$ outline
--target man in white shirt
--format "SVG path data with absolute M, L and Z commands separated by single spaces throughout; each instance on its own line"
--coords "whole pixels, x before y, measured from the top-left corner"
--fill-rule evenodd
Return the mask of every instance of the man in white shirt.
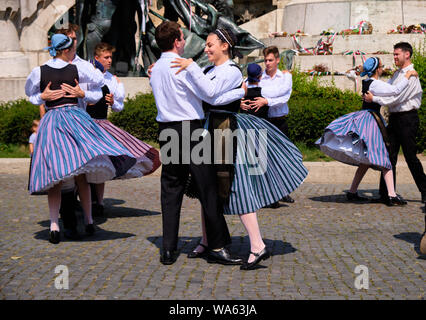
M 226 247 L 231 241 L 225 218 L 217 206 L 216 176 L 213 165 L 204 163 L 195 164 L 191 156 L 193 147 L 198 144 L 203 130 L 202 120 L 204 116 L 201 99 L 198 97 L 199 93 L 191 82 L 191 78 L 186 70 L 176 73 L 176 69 L 171 68 L 172 61 L 182 55 L 185 43 L 182 31 L 177 23 L 169 21 L 165 21 L 156 28 L 155 39 L 162 52 L 161 56 L 152 69 L 150 81 L 158 110 L 157 120 L 159 124 L 160 145 L 162 158 L 161 189 L 161 201 L 163 228 L 163 242 L 160 262 L 167 265 L 172 264 L 176 261 L 178 254 L 177 249 L 180 213 L 185 187 L 189 173 L 197 186 L 205 220 L 208 245 L 209 249 L 207 253 L 212 262 L 227 264 L 242 264 L 242 259 L 232 257 Z M 161 137 L 171 132 L 178 136 L 179 155 L 176 162 L 166 163 L 167 153 L 165 146 L 172 144 Z M 198 129 L 198 134 L 192 133 Z M 196 134 L 197 141 L 193 141 Z M 186 145 L 188 149 L 184 151 Z M 244 93 L 239 98 L 243 97 Z
M 426 204 L 426 177 L 421 163 L 416 155 L 416 137 L 419 127 L 419 119 L 417 109 L 420 108 L 422 97 L 422 89 L 418 77 L 411 77 L 405 90 L 397 95 L 384 97 L 374 96 L 370 93 L 366 94 L 363 98 L 368 102 L 375 102 L 381 105 L 387 105 L 389 109 L 389 124 L 387 128 L 390 144 L 390 159 L 393 169 L 395 186 L 396 184 L 396 168 L 398 153 L 401 146 L 408 166 L 418 188 L 421 193 L 421 201 Z M 406 72 L 414 69 L 411 59 L 413 50 L 410 44 L 406 42 L 399 42 L 394 47 L 394 58 L 395 64 L 399 69 L 387 83 L 396 84 L 403 80 Z M 381 199 L 384 199 L 388 193 L 382 176 L 381 175 L 380 188 Z
M 289 108 L 287 103 L 290 98 L 292 90 L 292 75 L 287 71 L 282 72 L 278 68 L 280 61 L 279 49 L 273 45 L 264 49 L 263 52 L 265 64 L 265 69 L 260 80 L 259 85 L 262 88 L 261 93 L 262 97 L 255 98 L 254 102 L 248 104 L 244 99 L 241 104 L 243 109 L 247 104 L 252 108 L 260 108 L 265 106 L 269 106 L 268 115 L 268 120 L 282 131 L 287 136 L 289 136 L 288 125 L 286 119 L 289 112 Z M 293 203 L 294 201 L 289 195 L 280 200 L 284 202 Z M 275 208 L 279 208 L 279 203 L 277 202 L 267 207 Z

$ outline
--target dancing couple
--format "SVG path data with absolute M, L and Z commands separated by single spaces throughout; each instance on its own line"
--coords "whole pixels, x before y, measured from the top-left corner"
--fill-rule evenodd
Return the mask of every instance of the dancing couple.
M 95 230 L 92 216 L 91 197 L 89 183 L 100 184 L 124 175 L 129 171 L 139 170 L 142 174 L 151 172 L 159 166 L 158 158 L 147 156 L 151 149 L 147 147 L 145 151 L 146 157 L 136 153 L 130 148 L 132 144 L 127 143 L 117 132 L 112 133 L 102 127 L 112 127 L 98 122 L 97 124 L 84 109 L 78 106 L 79 102 L 90 103 L 95 103 L 103 97 L 101 88 L 104 84 L 109 85 L 108 74 L 104 74 L 93 67 L 82 67 L 71 62 L 75 59 L 76 39 L 60 33 L 52 36 L 49 52 L 53 58 L 41 66 L 34 68 L 27 79 L 25 90 L 32 103 L 40 105 L 45 104 L 47 111 L 40 121 L 38 132 L 34 145 L 34 151 L 30 171 L 29 190 L 31 194 L 43 194 L 47 192 L 50 217 L 50 242 L 56 244 L 61 241 L 58 218 L 61 201 L 61 188 L 71 182 L 76 184 L 84 213 L 85 229 L 88 234 L 93 234 Z M 93 89 L 82 90 L 80 83 L 85 84 Z M 144 169 L 140 168 L 143 161 Z
M 324 134 L 317 142 L 324 153 L 337 160 L 358 167 L 346 199 L 350 201 L 363 201 L 368 200 L 357 193 L 358 187 L 367 170 L 371 168 L 381 171 L 380 194 L 380 201 L 389 206 L 408 204 L 405 200 L 395 192 L 397 154 L 401 146 L 409 168 L 421 194 L 422 202 L 426 203 L 426 178 L 421 163 L 416 156 L 416 137 L 419 126 L 419 120 L 417 110 L 421 104 L 422 91 L 418 75 L 411 62 L 412 48 L 410 44 L 402 42 L 394 45 L 394 60 L 399 69 L 387 83 L 378 79 L 383 73 L 384 65 L 378 57 L 372 57 L 366 60 L 362 68 L 361 77 L 367 74 L 368 78 L 362 81 L 362 92 L 364 96 L 362 110 L 345 115 L 335 120 L 326 127 Z M 390 114 L 388 127 L 380 114 L 381 105 L 388 105 Z
M 162 159 L 167 158 L 166 149 L 170 143 L 165 138 L 170 130 L 179 136 L 179 147 L 185 143 L 190 145 L 190 155 L 196 145 L 206 137 L 213 137 L 215 129 L 234 132 L 236 129 L 245 134 L 237 135 L 237 142 L 224 136 L 212 142 L 212 159 L 206 163 L 199 163 L 191 159 L 187 165 L 182 160 L 184 156 L 181 146 L 178 163 L 163 163 L 161 178 L 161 201 L 163 225 L 163 241 L 160 261 L 164 264 L 174 264 L 179 254 L 177 249 L 180 211 L 189 175 L 192 187 L 201 204 L 201 218 L 203 235 L 199 245 L 187 256 L 191 258 L 206 257 L 208 262 L 234 265 L 239 264 L 242 270 L 253 270 L 260 261 L 268 258 L 271 254 L 263 241 L 257 219 L 256 211 L 281 199 L 296 189 L 306 177 L 307 171 L 303 165 L 301 153 L 278 128 L 265 120 L 249 114 L 239 114 L 240 100 L 246 93 L 246 85 L 242 86 L 243 78 L 240 69 L 230 60 L 240 53 L 236 49 L 237 39 L 231 31 L 226 29 L 218 29 L 208 35 L 205 51 L 209 60 L 213 65 L 203 70 L 191 59 L 182 58 L 185 42 L 180 26 L 176 22 L 165 21 L 157 27 L 155 37 L 162 54 L 152 69 L 150 81 L 158 110 L 159 135 Z M 231 237 L 223 214 L 238 214 L 250 237 L 250 252 L 246 260 L 233 256 L 226 247 L 231 243 Z M 260 147 L 251 154 L 246 154 L 242 148 L 242 137 L 253 140 L 246 142 L 255 146 L 259 144 L 256 137 L 246 133 L 250 130 L 267 132 L 266 156 L 257 158 L 262 162 L 258 165 L 266 170 L 261 174 L 250 174 L 249 159 L 261 154 Z M 231 163 L 213 151 L 226 149 L 234 151 Z M 205 134 L 205 130 L 209 131 L 210 135 Z M 189 130 L 182 129 L 189 126 Z

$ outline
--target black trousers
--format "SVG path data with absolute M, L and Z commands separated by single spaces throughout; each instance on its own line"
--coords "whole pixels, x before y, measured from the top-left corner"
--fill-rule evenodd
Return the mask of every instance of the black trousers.
M 284 133 L 288 138 L 289 134 L 289 130 L 288 125 L 286 119 L 286 117 L 282 116 L 284 117 L 271 118 L 267 118 L 268 121 L 280 129 L 280 131 Z
M 416 155 L 417 148 L 416 145 L 416 137 L 419 127 L 419 119 L 417 110 L 405 112 L 391 113 L 389 119 L 389 124 L 387 128 L 390 142 L 390 160 L 392 165 L 393 171 L 394 184 L 396 187 L 396 167 L 399 150 L 401 146 L 406 161 L 410 171 L 420 192 L 425 195 L 426 191 L 426 177 L 421 163 Z M 388 197 L 388 192 L 382 173 L 380 180 L 380 194 L 382 198 Z
M 190 154 L 198 141 L 191 141 L 191 137 L 194 130 L 203 128 L 202 124 L 200 120 L 194 120 L 190 121 L 183 121 L 163 123 L 159 123 L 159 134 L 166 132 L 164 130 L 168 129 L 175 133 L 178 138 L 179 146 L 174 143 L 170 143 L 173 139 L 167 139 L 167 141 L 160 141 L 162 163 L 161 184 L 161 204 L 163 228 L 163 250 L 177 250 L 180 213 L 185 188 L 190 172 L 192 178 L 198 188 L 199 196 L 204 215 L 208 244 L 210 248 L 215 249 L 221 248 L 232 242 L 223 212 L 223 207 L 218 202 L 216 183 L 216 176 L 213 164 L 195 164 Z M 167 152 L 166 144 L 177 147 L 179 156 L 177 163 L 164 164 L 166 156 L 171 156 L 171 153 Z M 189 155 L 187 150 L 182 150 L 183 143 L 189 143 Z M 182 127 L 190 125 L 188 132 L 183 132 Z M 189 161 L 182 161 L 189 156 Z
M 75 211 L 76 209 L 76 195 L 73 189 L 72 191 L 62 192 L 61 197 L 60 215 L 63 222 L 64 228 L 65 229 L 76 229 L 77 227 L 77 219 Z

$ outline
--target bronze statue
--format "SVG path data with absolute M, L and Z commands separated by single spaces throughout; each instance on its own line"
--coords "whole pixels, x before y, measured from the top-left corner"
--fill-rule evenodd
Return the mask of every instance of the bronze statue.
M 134 71 L 141 76 L 145 76 L 147 68 L 158 59 L 161 53 L 155 42 L 155 26 L 147 15 L 148 5 L 147 0 L 78 0 L 77 7 L 84 38 L 83 45 L 79 49 L 79 53 L 86 59 L 93 58 L 93 48 L 100 41 L 106 42 L 116 47 L 116 51 L 113 58 L 113 65 L 116 73 L 118 72 L 120 76 L 127 76 L 130 71 Z M 158 13 L 150 12 L 163 19 L 178 21 L 179 17 L 186 26 L 183 30 L 186 41 L 184 58 L 193 58 L 201 67 L 209 63 L 204 51 L 205 40 L 210 32 L 218 28 L 229 28 L 237 37 L 239 45 L 235 47 L 245 56 L 256 49 L 264 47 L 263 43 L 259 41 L 246 31 L 238 27 L 233 20 L 233 0 L 162 0 L 165 8 L 165 17 L 161 17 Z M 137 28 L 135 14 L 142 30 L 137 50 L 134 38 Z M 142 51 L 143 69 L 139 68 L 138 61 L 139 51 Z M 188 6 L 189 2 L 195 7 L 194 11 Z

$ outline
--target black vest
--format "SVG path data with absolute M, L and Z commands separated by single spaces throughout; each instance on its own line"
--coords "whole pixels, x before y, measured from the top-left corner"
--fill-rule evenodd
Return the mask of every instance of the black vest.
M 363 101 L 362 109 L 364 110 L 369 109 L 374 111 L 375 112 L 380 113 L 380 108 L 381 106 L 377 103 L 373 102 L 369 102 Z M 370 79 L 366 79 L 362 81 L 362 92 L 364 95 L 368 91 L 371 84 L 374 80 Z
M 247 113 L 264 119 L 268 118 L 268 113 L 269 107 L 267 106 L 262 106 L 256 113 L 254 109 L 244 110 L 240 109 L 241 113 Z M 261 87 L 254 87 L 252 88 L 248 88 L 247 91 L 246 99 L 253 101 L 254 101 L 254 98 L 258 97 L 262 97 L 261 92 Z
M 105 96 L 110 93 L 109 89 L 107 85 L 103 85 L 102 90 L 103 96 L 96 104 L 87 106 L 86 110 L 90 116 L 94 119 L 106 119 L 107 117 L 108 109 L 108 105 L 106 102 Z
M 202 103 L 203 108 L 205 112 L 211 110 L 209 109 L 213 109 L 224 110 L 234 112 L 238 112 L 238 111 L 240 107 L 240 103 L 240 99 L 225 105 L 215 106 L 213 106 L 204 101 Z M 211 70 L 215 66 L 209 66 L 204 70 L 204 74 L 208 74 L 206 73 Z M 231 66 L 233 66 L 239 69 L 239 67 L 235 64 L 231 64 Z M 238 87 L 237 88 L 241 88 L 241 85 Z
M 43 92 L 47 86 L 50 81 L 51 83 L 50 90 L 56 90 L 61 89 L 61 84 L 65 83 L 71 86 L 75 87 L 76 85 L 75 80 L 79 81 L 78 71 L 76 66 L 68 63 L 68 65 L 60 69 L 53 68 L 47 65 L 40 66 L 41 73 L 40 84 L 40 92 Z M 71 98 L 63 97 L 56 100 L 50 101 L 46 101 L 46 105 L 49 109 L 56 106 L 69 104 L 70 105 L 76 105 L 78 102 L 78 98 Z

